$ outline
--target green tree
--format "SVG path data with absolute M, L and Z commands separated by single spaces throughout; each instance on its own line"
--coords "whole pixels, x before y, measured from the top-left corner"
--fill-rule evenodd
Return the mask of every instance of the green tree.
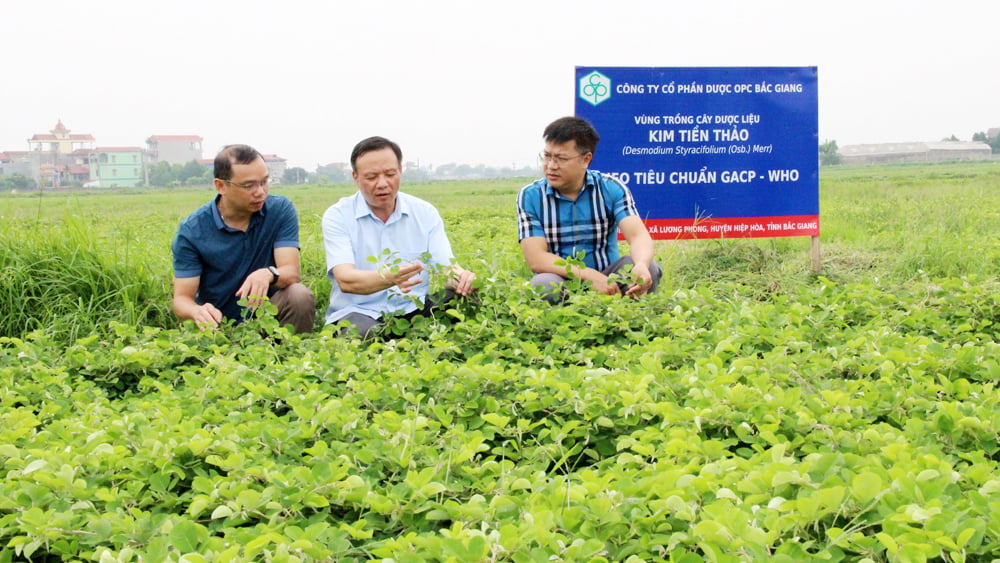
M 430 172 L 425 168 L 410 168 L 405 170 L 404 175 L 406 183 L 422 182 L 430 181 Z
M 972 141 L 985 143 L 991 147 L 991 154 L 1000 154 L 1000 135 L 993 137 L 988 137 L 987 133 L 983 132 L 978 132 L 973 134 Z
M 151 186 L 165 187 L 170 185 L 170 183 L 176 181 L 177 179 L 171 166 L 169 163 L 161 161 L 150 167 L 149 174 L 149 181 Z
M 8 190 L 17 189 L 34 189 L 36 186 L 36 182 L 31 178 L 21 173 L 15 173 L 13 174 L 4 176 L 0 176 L 0 189 Z
M 294 185 L 296 184 L 309 183 L 310 174 L 304 169 L 300 167 L 293 167 L 285 170 L 280 181 L 284 184 Z
M 195 160 L 191 160 L 180 167 L 179 171 L 177 174 L 176 179 L 184 183 L 191 184 L 190 179 L 197 179 L 199 182 L 205 175 L 206 167 L 200 164 Z
M 833 165 L 840 164 L 841 160 L 838 150 L 837 142 L 835 140 L 831 140 L 824 143 L 819 146 L 819 157 L 821 165 Z
M 316 176 L 324 176 L 327 180 L 328 183 L 343 183 L 348 181 L 348 176 L 341 167 L 333 164 L 323 166 L 317 165 L 316 172 Z

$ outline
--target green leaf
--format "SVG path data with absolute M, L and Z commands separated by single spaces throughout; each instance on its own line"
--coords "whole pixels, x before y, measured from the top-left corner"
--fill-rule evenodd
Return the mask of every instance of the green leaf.
M 48 464 L 46 460 L 42 459 L 36 459 L 28 464 L 22 469 L 21 474 L 23 475 L 27 475 L 41 469 L 46 467 Z
M 851 491 L 852 496 L 857 499 L 860 503 L 864 504 L 868 503 L 883 491 L 884 487 L 884 482 L 880 476 L 871 472 L 862 472 L 852 478 Z
M 897 542 L 888 534 L 884 532 L 879 532 L 874 535 L 879 541 L 886 549 L 890 555 L 896 555 L 899 549 Z
M 216 519 L 227 518 L 233 514 L 233 510 L 229 506 L 225 505 L 220 505 L 214 510 L 211 515 L 211 519 L 215 520 Z
M 511 484 L 509 488 L 511 491 L 531 489 L 531 482 L 524 478 L 516 478 Z
M 920 545 L 909 544 L 901 547 L 898 553 L 898 560 L 902 563 L 927 563 L 927 555 L 923 550 Z
M 212 502 L 209 497 L 202 495 L 197 495 L 191 502 L 187 511 L 192 517 L 197 518 Z
M 484 413 L 482 417 L 485 421 L 491 424 L 500 428 L 505 428 L 510 420 L 510 417 L 500 415 L 496 413 Z
M 181 553 L 188 553 L 197 552 L 201 544 L 208 536 L 208 532 L 203 526 L 187 520 L 181 520 L 174 525 L 169 534 L 171 544 Z

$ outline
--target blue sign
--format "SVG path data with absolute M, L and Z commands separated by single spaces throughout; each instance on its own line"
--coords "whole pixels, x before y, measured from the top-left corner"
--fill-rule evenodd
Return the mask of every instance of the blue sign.
M 576 115 L 591 122 L 602 137 L 590 168 L 616 176 L 629 186 L 653 238 L 686 238 L 819 236 L 818 122 L 817 67 L 662 68 L 576 67 Z

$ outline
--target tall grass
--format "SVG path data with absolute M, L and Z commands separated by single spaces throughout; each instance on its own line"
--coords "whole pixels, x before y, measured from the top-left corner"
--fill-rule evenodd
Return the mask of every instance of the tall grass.
M 822 276 L 838 282 L 870 281 L 889 286 L 903 285 L 914 280 L 949 277 L 996 278 L 1000 268 L 1000 162 L 900 166 L 836 167 L 822 169 L 820 191 Z M 813 283 L 808 238 L 782 238 L 778 239 L 742 239 L 659 242 L 659 256 L 667 263 L 673 287 L 691 287 L 725 280 L 749 284 L 761 292 Z
M 135 326 L 148 324 L 161 325 L 169 321 L 168 307 L 161 284 L 146 269 L 139 257 L 125 252 L 123 260 L 113 252 L 122 248 L 99 249 L 97 235 L 79 218 L 69 217 L 57 224 L 11 221 L 0 240 L 0 336 L 20 336 L 27 332 L 38 330 L 53 338 L 70 341 L 90 333 L 101 333 L 112 321 Z M 141 254 L 143 249 L 137 249 L 133 254 Z

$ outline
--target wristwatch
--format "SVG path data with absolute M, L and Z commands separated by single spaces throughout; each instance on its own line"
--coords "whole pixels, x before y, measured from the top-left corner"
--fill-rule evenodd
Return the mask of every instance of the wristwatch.
M 271 285 L 274 285 L 278 281 L 280 277 L 280 273 L 276 266 L 269 266 L 268 269 L 272 275 Z

